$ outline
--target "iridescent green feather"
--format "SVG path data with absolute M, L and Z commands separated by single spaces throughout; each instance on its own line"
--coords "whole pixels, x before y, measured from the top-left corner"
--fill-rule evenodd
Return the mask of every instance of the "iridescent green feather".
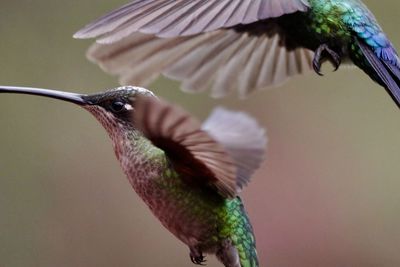
M 242 267 L 255 267 L 259 266 L 256 249 L 254 233 L 241 199 L 239 197 L 232 200 L 227 200 L 225 205 L 227 213 L 222 220 L 226 223 L 223 231 L 229 234 L 225 238 L 230 238 L 238 251 Z

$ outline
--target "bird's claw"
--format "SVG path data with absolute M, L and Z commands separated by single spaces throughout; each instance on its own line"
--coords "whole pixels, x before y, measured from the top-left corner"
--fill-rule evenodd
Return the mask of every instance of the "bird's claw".
M 202 256 L 196 257 L 190 256 L 190 258 L 192 262 L 193 263 L 197 265 L 205 266 L 207 264 L 205 264 L 206 262 L 205 257 L 201 255 Z
M 193 264 L 205 266 L 206 260 L 202 253 L 198 251 L 192 250 L 190 252 L 190 258 Z
M 333 50 L 329 48 L 330 47 L 326 44 L 321 44 L 315 52 L 315 53 L 313 61 L 313 68 L 316 73 L 321 76 L 323 76 L 323 72 L 322 74 L 321 69 L 322 60 L 324 59 L 323 54 L 325 52 L 330 56 L 330 60 L 334 65 L 335 68 L 334 71 L 337 71 L 341 63 L 341 56 Z

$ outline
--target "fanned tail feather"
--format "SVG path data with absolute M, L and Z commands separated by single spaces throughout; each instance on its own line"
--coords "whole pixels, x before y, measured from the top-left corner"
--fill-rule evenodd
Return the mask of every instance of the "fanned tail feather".
M 367 60 L 373 71 L 366 69 L 365 70 L 365 66 L 361 66 L 372 78 L 385 87 L 385 88 L 400 109 L 400 68 L 398 56 L 392 47 L 383 48 L 378 51 L 375 51 L 369 46 L 361 40 L 356 41 L 358 47 Z

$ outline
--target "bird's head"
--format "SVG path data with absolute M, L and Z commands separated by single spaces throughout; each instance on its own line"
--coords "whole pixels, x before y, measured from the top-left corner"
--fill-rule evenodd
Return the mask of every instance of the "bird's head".
M 115 137 L 115 135 L 122 130 L 126 130 L 135 129 L 132 120 L 132 115 L 135 109 L 135 101 L 140 96 L 156 97 L 151 91 L 140 87 L 126 86 L 116 88 L 103 92 L 87 95 L 46 89 L 25 87 L 4 86 L 0 86 L 0 93 L 12 93 L 36 95 L 71 102 L 84 108 L 94 115 L 109 133 L 111 137 Z
M 135 110 L 136 101 L 140 96 L 155 97 L 153 93 L 145 88 L 129 86 L 124 86 L 108 90 L 104 92 L 81 96 L 85 103 L 82 106 L 96 117 L 96 119 L 100 122 L 114 140 L 116 134 L 118 135 L 121 130 L 125 132 L 134 129 L 133 120 L 132 122 L 133 116 L 132 115 Z

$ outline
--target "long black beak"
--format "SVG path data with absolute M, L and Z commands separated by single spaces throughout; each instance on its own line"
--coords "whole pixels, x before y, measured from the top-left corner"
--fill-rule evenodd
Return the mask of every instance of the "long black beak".
M 47 89 L 35 88 L 26 87 L 6 86 L 0 86 L 0 93 L 9 93 L 26 94 L 42 96 L 57 99 L 66 101 L 74 103 L 80 105 L 87 105 L 91 103 L 85 99 L 87 95 L 80 94 L 60 91 Z

